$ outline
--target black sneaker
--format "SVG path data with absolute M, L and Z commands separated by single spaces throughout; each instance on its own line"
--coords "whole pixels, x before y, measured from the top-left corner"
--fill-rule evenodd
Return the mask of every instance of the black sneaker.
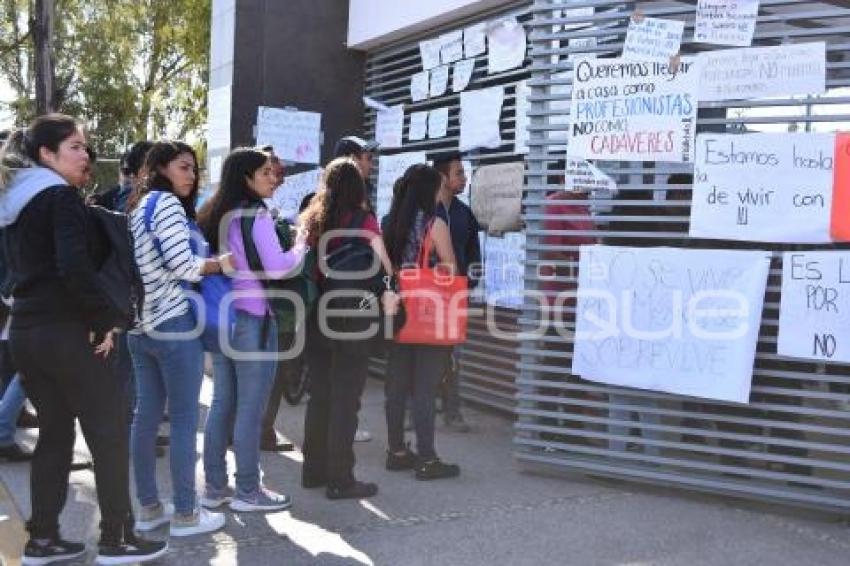
M 30 566 L 46 565 L 55 562 L 73 559 L 83 555 L 86 551 L 84 544 L 71 542 L 57 538 L 48 541 L 42 544 L 32 539 L 28 541 L 25 547 L 21 563 Z
M 456 477 L 460 474 L 460 469 L 458 465 L 445 463 L 438 459 L 434 459 L 421 464 L 416 468 L 415 477 L 419 480 L 432 480 Z
M 390 471 L 395 471 L 410 470 L 416 468 L 417 456 L 407 446 L 402 454 L 396 454 L 388 450 L 386 462 L 386 469 Z
M 102 565 L 117 565 L 141 563 L 157 559 L 165 555 L 169 549 L 166 541 L 152 541 L 144 539 L 132 533 L 124 535 L 124 540 L 118 543 L 107 542 L 99 544 L 99 551 L 94 563 Z
M 377 494 L 378 488 L 376 484 L 356 481 L 353 484 L 345 488 L 328 486 L 326 490 L 326 495 L 330 500 L 349 499 L 358 499 L 371 497 Z
M 12 445 L 0 447 L 0 461 L 13 462 L 20 462 L 32 460 L 32 453 L 26 450 L 16 443 L 10 444 Z

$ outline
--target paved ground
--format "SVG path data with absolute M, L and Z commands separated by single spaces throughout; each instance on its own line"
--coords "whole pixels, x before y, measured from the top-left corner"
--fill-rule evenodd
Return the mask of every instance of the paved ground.
M 172 541 L 172 552 L 161 564 L 274 565 L 322 564 L 439 565 L 544 564 L 634 566 L 664 565 L 701 566 L 759 565 L 784 566 L 847 566 L 850 562 L 850 530 L 847 525 L 823 517 L 729 501 L 591 479 L 551 477 L 526 473 L 512 460 L 511 426 L 507 419 L 469 409 L 468 413 L 477 430 L 467 435 L 438 432 L 438 449 L 444 459 L 462 464 L 463 473 L 460 479 L 430 483 L 417 482 L 407 473 L 389 473 L 382 468 L 385 443 L 381 384 L 373 381 L 365 394 L 362 422 L 376 436 L 372 442 L 357 445 L 359 478 L 378 482 L 382 492 L 368 502 L 329 502 L 320 491 L 299 488 L 300 454 L 264 455 L 265 482 L 294 496 L 293 511 L 267 515 L 229 515 L 226 529 L 216 534 Z M 28 466 L 0 464 L 0 550 L 12 565 L 24 542 L 19 518 L 28 514 Z M 72 473 L 72 491 L 62 521 L 65 536 L 96 541 L 97 516 L 91 472 Z M 278 427 L 300 443 L 304 404 L 296 408 L 283 407 Z M 166 460 L 158 462 L 162 492 L 168 493 Z M 209 389 L 206 385 L 203 403 L 208 404 Z

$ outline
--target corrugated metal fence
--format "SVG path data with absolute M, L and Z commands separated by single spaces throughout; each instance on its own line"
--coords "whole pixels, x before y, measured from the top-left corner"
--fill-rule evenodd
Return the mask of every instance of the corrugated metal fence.
M 559 187 L 551 172 L 565 156 L 571 86 L 571 55 L 590 52 L 602 57 L 619 56 L 635 2 L 597 0 L 566 2 L 534 0 L 531 19 L 532 41 L 530 135 L 525 206 L 527 234 L 526 289 L 547 290 L 536 269 L 542 264 L 557 264 L 555 282 L 567 289 L 576 286 L 578 245 L 589 238 L 635 246 L 659 245 L 762 249 L 774 251 L 761 327 L 750 404 L 742 405 L 595 384 L 570 375 L 572 344 L 555 333 L 522 343 L 520 350 L 516 436 L 517 457 L 524 462 L 561 467 L 583 472 L 843 511 L 850 510 L 850 366 L 814 363 L 778 357 L 776 348 L 782 251 L 817 247 L 692 241 L 688 237 L 690 185 L 667 184 L 669 174 L 693 172 L 690 165 L 644 162 L 597 162 L 620 185 L 617 198 L 595 204 L 611 207 L 608 213 L 594 215 L 591 229 L 570 227 L 571 215 L 551 214 L 546 195 Z M 793 98 L 700 104 L 697 132 L 834 131 L 850 124 L 850 8 L 846 2 L 762 0 L 753 46 L 816 41 L 827 41 L 827 94 L 816 98 Z M 640 2 L 643 14 L 685 21 L 684 55 L 713 47 L 692 43 L 695 2 Z M 541 310 L 527 300 L 519 324 L 533 329 Z M 671 189 L 686 191 L 687 200 L 658 199 Z M 574 320 L 574 306 L 564 306 L 565 320 Z

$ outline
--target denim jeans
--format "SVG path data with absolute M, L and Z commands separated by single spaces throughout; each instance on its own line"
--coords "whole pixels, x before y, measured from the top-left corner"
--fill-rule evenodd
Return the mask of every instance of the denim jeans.
M 196 449 L 196 434 L 198 425 L 200 389 L 203 377 L 203 348 L 199 338 L 187 339 L 158 337 L 154 334 L 129 335 L 128 341 L 133 362 L 136 385 L 136 410 L 132 427 L 131 448 L 137 495 L 140 503 L 145 506 L 157 503 L 159 498 L 156 482 L 156 438 L 167 398 L 170 424 L 170 463 L 175 511 L 179 513 L 189 513 L 194 511 L 196 504 L 195 475 Z M 186 333 L 195 327 L 195 320 L 191 312 L 163 321 L 156 329 L 157 333 Z
M 444 374 L 452 351 L 451 347 L 395 343 L 390 346 L 385 380 L 386 400 L 386 413 L 389 451 L 398 452 L 404 449 L 404 422 L 407 400 L 410 395 L 413 399 L 414 428 L 416 436 L 416 452 L 421 460 L 426 461 L 437 458 L 435 447 L 435 399 L 438 385 Z
M 260 475 L 259 467 L 261 423 L 275 377 L 277 362 L 273 360 L 236 360 L 217 353 L 212 355 L 213 363 L 214 387 L 213 398 L 205 429 L 203 461 L 207 486 L 214 489 L 223 489 L 227 484 L 227 471 L 225 457 L 229 435 L 233 430 L 233 445 L 236 463 L 236 495 L 249 496 L 255 493 L 259 487 Z M 237 310 L 231 343 L 234 350 L 241 353 L 255 352 L 266 358 L 277 351 L 277 325 L 273 317 L 259 317 Z
M 26 395 L 20 382 L 20 376 L 16 375 L 6 389 L 0 401 L 0 447 L 7 447 L 13 444 L 15 440 L 15 436 L 17 420 L 26 399 Z

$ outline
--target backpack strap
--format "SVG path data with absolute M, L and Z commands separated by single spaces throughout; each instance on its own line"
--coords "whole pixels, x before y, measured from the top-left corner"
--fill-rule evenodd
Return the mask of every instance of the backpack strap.
M 430 259 L 433 249 L 433 240 L 432 233 L 435 219 L 431 219 L 426 227 L 425 234 L 421 243 L 417 261 L 417 265 L 421 268 L 429 268 Z
M 151 191 L 147 199 L 145 204 L 143 220 L 145 230 L 150 234 L 154 246 L 160 256 L 164 256 L 160 241 L 153 227 L 153 218 L 156 207 L 162 195 L 162 191 Z
M 260 208 L 259 205 L 253 205 L 243 208 L 247 212 L 252 212 L 249 214 L 242 214 L 240 217 L 240 231 L 249 268 L 252 272 L 261 272 L 265 270 L 263 265 L 253 238 L 253 228 L 256 217 L 256 211 Z M 261 282 L 266 281 L 261 278 Z

